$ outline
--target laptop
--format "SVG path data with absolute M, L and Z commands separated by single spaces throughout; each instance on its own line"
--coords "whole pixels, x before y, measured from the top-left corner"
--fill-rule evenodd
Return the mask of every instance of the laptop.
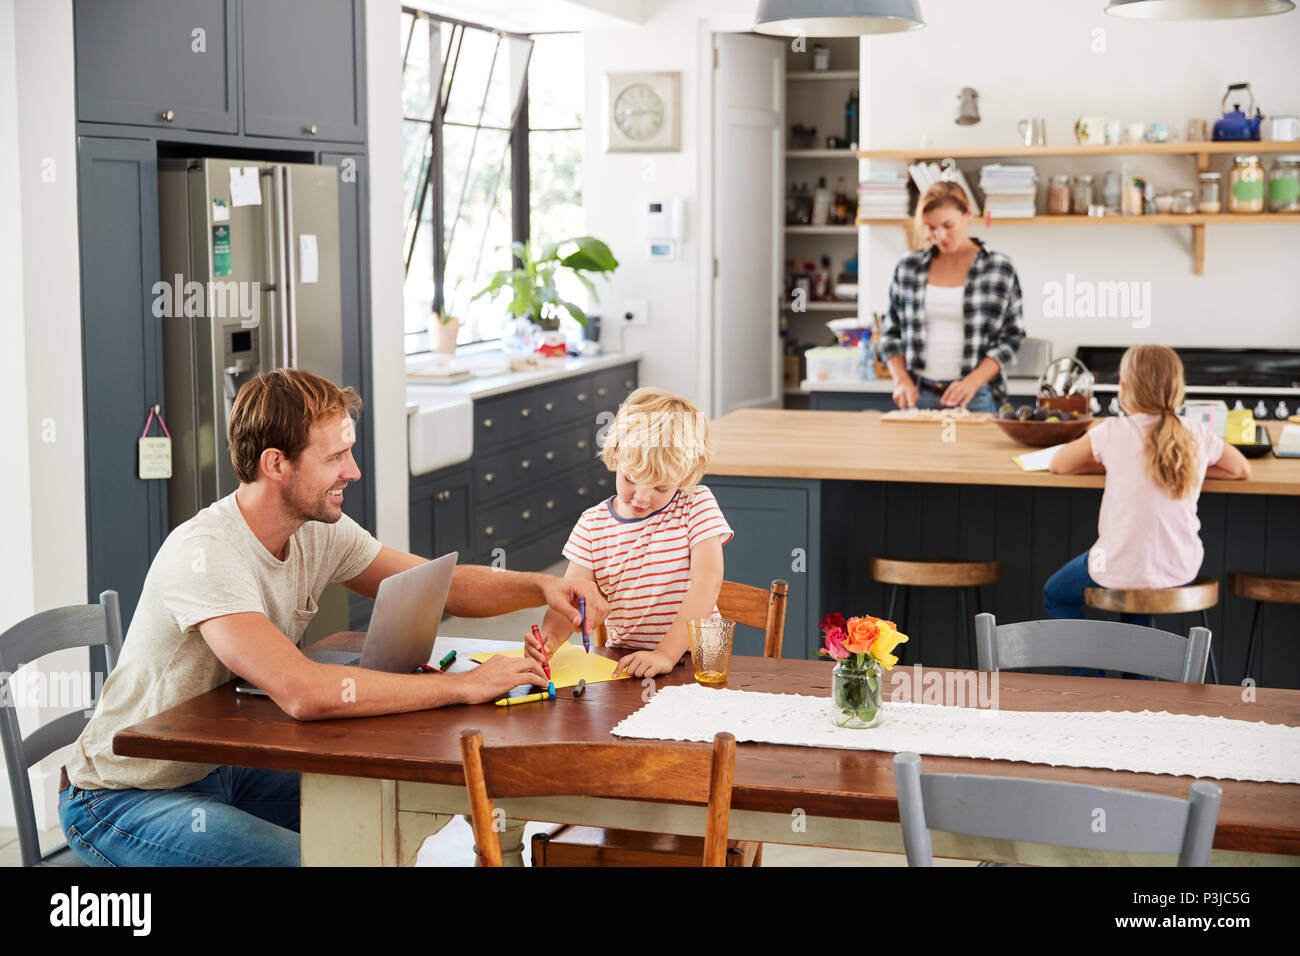
M 434 560 L 386 578 L 380 583 L 362 651 L 307 651 L 306 656 L 313 661 L 346 666 L 356 666 L 395 673 L 413 673 L 430 660 L 459 553 L 451 552 Z M 266 692 L 244 680 L 236 686 L 236 692 L 266 696 Z

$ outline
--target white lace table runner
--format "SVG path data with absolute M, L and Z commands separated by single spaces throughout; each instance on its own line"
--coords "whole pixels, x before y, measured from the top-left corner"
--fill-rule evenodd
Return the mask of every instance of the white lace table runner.
M 614 727 L 611 734 L 628 738 L 709 741 L 720 731 L 729 731 L 740 741 L 990 759 L 1209 778 L 1300 784 L 1300 727 L 1215 717 L 1173 714 L 1166 712 L 1028 712 L 966 708 L 885 701 L 882 724 L 867 730 L 839 728 L 830 723 L 830 698 L 706 688 L 695 684 L 663 688 L 647 704 Z

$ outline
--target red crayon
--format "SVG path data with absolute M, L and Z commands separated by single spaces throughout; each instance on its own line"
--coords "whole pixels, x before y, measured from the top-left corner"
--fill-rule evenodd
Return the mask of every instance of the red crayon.
M 531 628 L 533 637 L 537 640 L 541 648 L 543 659 L 543 666 L 544 670 L 549 682 L 552 678 L 551 671 L 549 665 L 549 656 L 547 653 L 545 641 L 543 640 L 537 625 L 533 624 Z

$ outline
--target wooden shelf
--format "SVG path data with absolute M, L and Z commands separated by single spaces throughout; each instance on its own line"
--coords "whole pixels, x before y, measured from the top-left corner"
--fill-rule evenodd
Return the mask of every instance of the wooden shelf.
M 802 81 L 806 80 L 819 81 L 858 81 L 860 77 L 859 70 L 836 70 L 819 72 L 809 71 L 790 71 L 786 73 L 786 79 Z
M 786 149 L 786 157 L 792 159 L 836 159 L 857 161 L 857 154 L 854 150 L 846 149 Z
M 989 146 L 947 148 L 922 147 L 898 149 L 863 149 L 858 152 L 859 159 L 887 159 L 908 161 L 938 159 L 1065 157 L 1121 155 L 1205 155 L 1300 152 L 1300 141 L 1212 141 L 1172 143 L 1137 143 L 1106 145 L 1073 145 L 1029 147 L 1013 143 L 1005 147 Z
M 803 309 L 798 311 L 827 311 L 856 313 L 858 309 L 858 304 L 856 300 L 849 300 L 842 302 L 814 301 L 805 302 Z M 783 299 L 780 304 L 781 308 L 786 311 L 793 311 L 791 302 Z
M 842 225 L 797 225 L 784 227 L 786 234 L 799 235 L 821 235 L 836 234 L 845 235 L 854 234 L 857 229 L 857 224 L 844 224 Z

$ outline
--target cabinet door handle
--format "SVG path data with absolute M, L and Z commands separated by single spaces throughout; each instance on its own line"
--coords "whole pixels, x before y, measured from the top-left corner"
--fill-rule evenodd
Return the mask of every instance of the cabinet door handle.
M 577 441 L 577 447 L 580 449 L 584 449 L 587 447 L 587 443 L 585 439 Z
M 545 505 L 547 510 L 553 510 L 555 506 L 556 502 L 553 500 L 548 500 Z
M 549 412 L 553 411 L 555 406 L 553 401 L 549 401 L 544 404 L 545 411 Z
M 170 109 L 166 109 L 161 112 L 161 119 L 169 123 L 174 121 L 175 117 L 174 111 Z
M 555 451 L 549 449 L 545 454 L 545 456 L 547 461 L 552 461 L 555 459 L 556 455 Z
M 483 426 L 488 429 L 492 428 L 494 424 L 494 420 L 491 418 L 485 418 L 483 421 Z
M 607 389 L 604 387 L 597 387 L 596 392 L 598 397 L 604 397 L 607 393 Z
M 588 396 L 586 392 L 581 392 L 577 394 L 576 399 L 579 402 L 585 402 Z
M 520 409 L 520 413 L 522 417 L 526 418 L 530 417 L 531 413 L 531 408 L 525 407 Z
M 584 486 L 578 488 L 577 493 L 579 497 L 585 497 L 587 493 L 588 489 Z
M 490 525 L 485 527 L 485 534 L 488 536 L 493 536 L 495 533 L 495 526 Z
M 531 519 L 532 513 L 530 509 L 526 509 L 521 512 L 522 519 L 526 521 Z
M 491 472 L 487 472 L 484 476 L 485 483 L 493 483 L 495 479 L 495 473 Z
M 634 388 L 634 382 L 631 380 L 625 380 L 623 384 L 626 389 L 630 391 Z
M 520 466 L 523 470 L 527 470 L 531 468 L 532 463 L 530 459 L 525 459 L 520 462 Z
M 314 136 L 318 134 L 318 125 L 313 123 L 306 126 L 305 128 L 305 132 L 310 135 Z

